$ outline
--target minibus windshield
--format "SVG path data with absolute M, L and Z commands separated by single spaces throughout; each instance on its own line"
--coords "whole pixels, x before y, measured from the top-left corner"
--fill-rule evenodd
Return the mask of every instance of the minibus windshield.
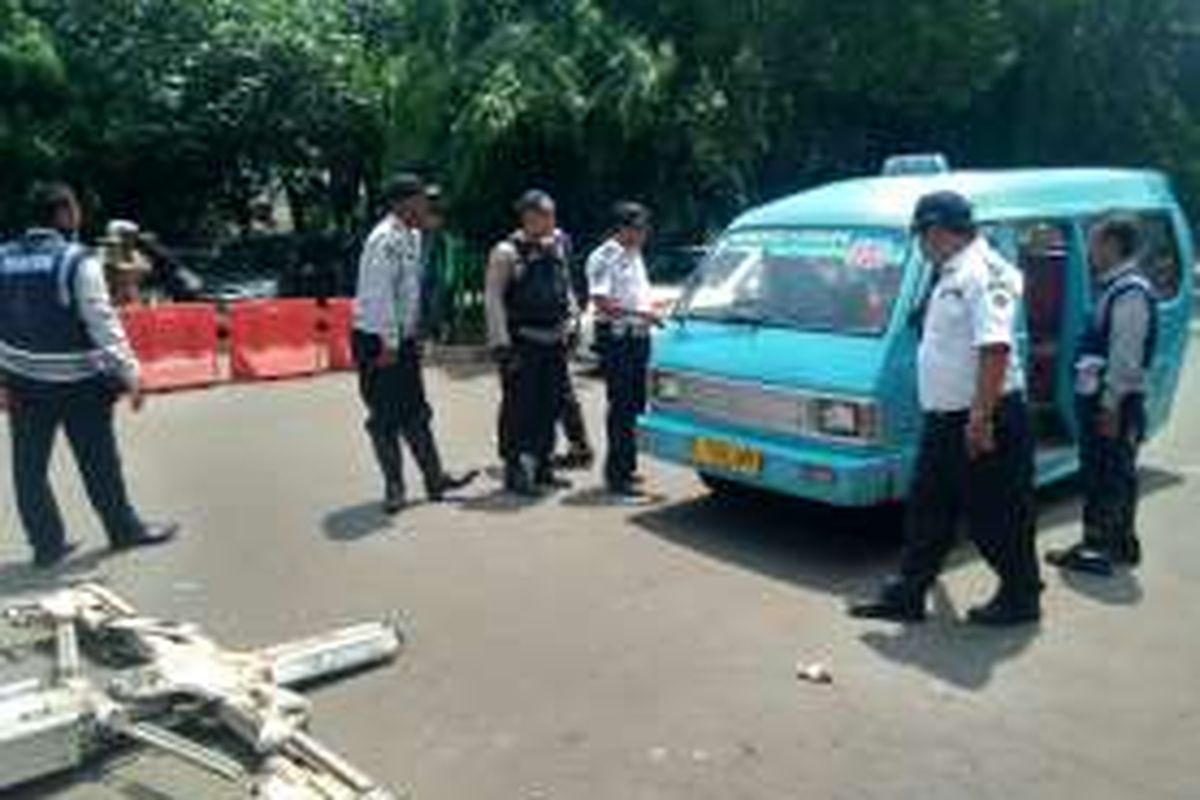
M 879 336 L 886 330 L 902 284 L 910 237 L 902 230 L 855 228 L 790 229 L 743 230 L 728 234 L 719 241 L 692 280 L 677 310 L 683 318 L 738 324 L 786 327 L 806 331 Z

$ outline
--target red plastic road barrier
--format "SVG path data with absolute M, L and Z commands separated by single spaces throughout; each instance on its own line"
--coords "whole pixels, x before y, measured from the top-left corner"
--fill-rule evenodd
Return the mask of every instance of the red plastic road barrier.
M 328 356 L 328 365 L 331 370 L 349 370 L 355 368 L 351 346 L 351 333 L 353 322 L 353 314 L 354 300 L 340 298 L 328 300 L 325 312 L 325 333 Z
M 130 307 L 121 309 L 121 316 L 131 344 L 141 363 L 143 387 L 146 391 L 162 391 L 207 386 L 217 383 L 220 377 L 218 362 L 217 313 L 215 305 L 198 303 L 182 303 L 153 307 Z
M 315 374 L 320 371 L 319 352 L 317 337 L 318 308 L 315 300 L 289 299 L 238 302 L 229 307 L 232 377 L 243 380 L 274 379 Z

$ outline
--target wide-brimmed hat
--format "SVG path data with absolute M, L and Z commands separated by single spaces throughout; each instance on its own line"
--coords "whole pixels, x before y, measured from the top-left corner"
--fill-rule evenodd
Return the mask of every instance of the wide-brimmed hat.
M 134 222 L 127 220 L 113 220 L 106 227 L 105 236 L 98 241 L 103 262 L 106 267 L 118 272 L 143 274 L 152 271 L 151 263 L 136 248 L 142 238 L 140 227 Z

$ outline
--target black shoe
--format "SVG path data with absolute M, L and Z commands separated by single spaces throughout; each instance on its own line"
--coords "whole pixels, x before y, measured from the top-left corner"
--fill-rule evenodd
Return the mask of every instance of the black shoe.
M 505 471 L 504 487 L 506 491 L 516 496 L 533 499 L 539 499 L 545 496 L 544 490 L 535 483 L 527 470 L 514 466 L 508 466 Z
M 1003 595 L 999 595 L 988 604 L 968 610 L 967 621 L 974 625 L 986 627 L 1010 627 L 1038 623 L 1041 618 L 1041 609 L 1039 600 L 1015 601 Z
M 536 481 L 536 486 L 539 488 L 552 491 L 563 491 L 570 490 L 573 486 L 572 482 L 551 472 L 539 475 Z
M 886 621 L 900 623 L 920 623 L 926 621 L 926 610 L 923 603 L 911 601 L 901 601 L 882 597 L 878 600 L 852 605 L 849 610 L 849 615 L 854 618 Z
M 913 591 L 902 578 L 892 577 L 886 582 L 875 600 L 868 602 L 852 605 L 849 610 L 849 615 L 853 618 L 879 620 L 901 623 L 917 623 L 924 622 L 926 617 L 925 592 Z
M 606 488 L 609 494 L 618 500 L 629 501 L 639 501 L 647 499 L 647 494 L 639 487 L 633 479 L 620 483 L 609 483 Z
M 555 469 L 567 471 L 585 471 L 591 469 L 595 462 L 595 454 L 589 449 L 572 447 L 565 454 L 553 456 L 553 465 Z
M 174 539 L 180 531 L 181 527 L 178 522 L 148 524 L 136 535 L 114 539 L 111 543 L 111 550 L 119 551 L 163 545 Z
M 472 484 L 480 474 L 479 470 L 471 470 L 461 475 L 456 475 L 445 473 L 437 484 L 428 489 L 427 494 L 430 501 L 435 503 L 444 501 L 446 493 L 458 491 Z
M 1109 557 L 1114 565 L 1134 568 L 1140 566 L 1142 559 L 1142 552 L 1140 540 L 1136 535 L 1131 535 L 1121 539 L 1110 546 L 1108 550 Z
M 382 504 L 382 508 L 385 515 L 390 516 L 395 516 L 402 512 L 406 505 L 405 493 L 403 489 L 397 485 L 391 484 L 385 490 L 385 495 Z
M 1046 558 L 1047 563 L 1062 570 L 1103 577 L 1111 577 L 1114 572 L 1113 560 L 1105 551 L 1086 543 L 1080 543 L 1064 550 L 1057 550 L 1047 553 Z
M 50 570 L 59 566 L 75 552 L 81 546 L 76 542 L 68 542 L 58 547 L 36 552 L 31 562 L 33 567 L 38 570 Z

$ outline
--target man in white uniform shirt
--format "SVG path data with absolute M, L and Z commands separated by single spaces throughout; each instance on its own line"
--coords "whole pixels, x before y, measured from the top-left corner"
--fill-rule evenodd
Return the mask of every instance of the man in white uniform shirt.
M 968 619 L 975 624 L 996 626 L 1028 623 L 1040 619 L 1040 580 L 1034 540 L 1033 447 L 1024 392 L 1024 375 L 1015 340 L 1023 291 L 1023 275 L 999 256 L 977 232 L 971 203 L 954 192 L 940 192 L 921 198 L 912 224 L 925 257 L 935 268 L 925 306 L 923 333 L 918 355 L 918 387 L 924 425 L 909 505 L 906 546 L 898 576 L 888 582 L 876 600 L 850 609 L 854 616 L 904 622 L 924 620 L 927 596 L 955 542 L 960 514 L 965 514 L 972 539 L 1001 582 L 990 603 L 970 611 Z
M 590 296 L 597 309 L 598 318 L 609 326 L 612 335 L 604 351 L 604 371 L 607 384 L 608 406 L 607 426 L 608 452 L 605 467 L 605 480 L 609 491 L 618 496 L 633 498 L 640 494 L 637 472 L 636 422 L 646 408 L 646 385 L 650 348 L 650 329 L 654 321 L 650 284 L 643 255 L 643 249 L 649 233 L 650 213 L 643 205 L 624 201 L 615 207 L 613 235 L 591 254 L 587 263 Z
M 368 236 L 360 260 L 352 340 L 353 351 L 359 374 L 360 392 L 368 411 L 367 429 L 385 484 L 384 509 L 387 514 L 399 514 L 406 502 L 400 436 L 405 439 L 423 474 L 427 496 L 433 503 L 442 500 L 446 492 L 461 488 L 477 477 L 474 472 L 461 477 L 448 475 L 443 469 L 431 426 L 433 414 L 426 398 L 422 372 L 420 342 L 423 277 L 422 227 L 428 224 L 428 194 L 424 182 L 416 176 L 404 174 L 393 179 L 386 191 L 389 213 Z

